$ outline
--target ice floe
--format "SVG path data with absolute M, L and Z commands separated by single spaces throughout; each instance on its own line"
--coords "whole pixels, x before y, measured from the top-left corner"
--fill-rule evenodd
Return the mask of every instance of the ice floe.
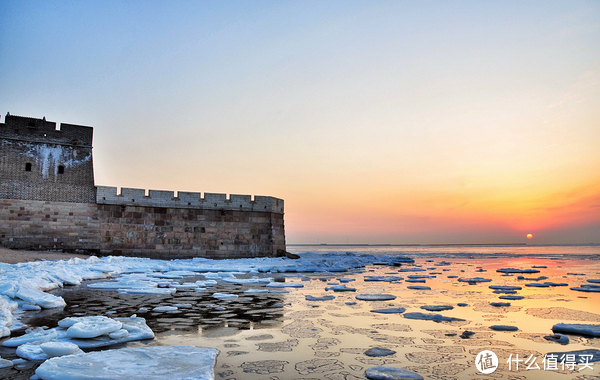
M 570 339 L 565 335 L 557 333 L 552 335 L 544 336 L 545 339 L 549 341 L 558 343 L 563 345 L 567 345 L 569 343 Z
M 417 312 L 413 312 L 411 313 L 407 313 L 403 314 L 404 318 L 408 319 L 429 320 L 436 322 L 445 322 L 464 321 L 464 319 L 449 317 L 443 316 L 440 314 L 428 314 Z
M 378 309 L 372 310 L 370 311 L 376 313 L 389 314 L 400 314 L 405 312 L 406 310 L 405 308 L 401 307 L 397 307 L 395 308 Z
M 366 301 L 385 301 L 392 300 L 396 299 L 396 296 L 389 294 L 360 294 L 356 296 L 356 299 Z
M 363 353 L 367 356 L 374 357 L 381 357 L 393 355 L 397 352 L 389 349 L 377 347 L 374 347 L 364 352 L 366 353 Z
M 584 284 L 583 284 L 579 286 L 581 287 L 575 287 L 569 288 L 572 290 L 584 292 L 600 292 L 600 285 Z
M 88 349 L 105 347 L 127 342 L 140 340 L 153 339 L 155 334 L 152 331 L 146 324 L 144 318 L 134 316 L 127 318 L 118 318 L 112 319 L 105 317 L 70 317 L 59 321 L 59 327 L 45 330 L 41 328 L 34 329 L 21 336 L 8 339 L 1 343 L 6 347 L 18 347 L 27 344 L 39 344 L 50 341 L 67 342 L 73 343 L 83 349 Z M 68 331 L 75 327 L 74 333 Z M 124 329 L 127 334 L 120 331 Z M 110 334 L 117 332 L 117 334 Z
M 526 269 L 506 268 L 501 268 L 496 271 L 497 272 L 508 274 L 521 273 L 529 274 L 534 273 L 539 273 L 540 271 L 536 269 Z
M 560 323 L 553 326 L 551 330 L 555 333 L 574 334 L 583 335 L 595 337 L 600 337 L 600 325 L 586 324 L 572 324 Z
M 309 295 L 306 295 L 305 298 L 308 301 L 326 301 L 335 299 L 335 296 L 330 295 L 326 296 L 317 297 Z
M 494 326 L 490 326 L 490 329 L 497 331 L 506 331 L 511 332 L 520 330 L 515 326 L 499 325 L 492 325 Z
M 406 370 L 398 368 L 381 366 L 369 368 L 365 371 L 365 375 L 367 379 L 374 380 L 421 380 L 424 378 L 422 376 L 416 373 Z
M 128 348 L 52 358 L 43 363 L 36 371 L 36 375 L 45 380 L 72 380 L 81 379 L 81 374 L 85 373 L 85 380 L 98 380 L 102 379 L 121 380 L 160 380 L 164 379 L 179 380 L 205 380 L 214 379 L 213 369 L 218 352 L 216 349 L 191 346 L 166 346 L 164 347 L 144 347 Z
M 420 308 L 428 311 L 436 312 L 448 310 L 451 310 L 455 307 L 448 305 L 425 305 L 420 307 Z

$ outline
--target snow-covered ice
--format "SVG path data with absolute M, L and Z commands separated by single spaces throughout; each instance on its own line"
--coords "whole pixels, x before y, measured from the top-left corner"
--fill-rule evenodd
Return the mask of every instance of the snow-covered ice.
M 21 336 L 8 339 L 1 344 L 6 347 L 18 347 L 27 344 L 39 344 L 50 341 L 68 342 L 73 343 L 81 348 L 86 349 L 105 347 L 127 342 L 154 338 L 154 334 L 151 329 L 147 326 L 143 318 L 133 316 L 128 318 L 118 318 L 112 319 L 105 317 L 70 317 L 59 321 L 59 327 L 46 330 L 39 328 L 33 330 Z M 121 333 L 111 336 L 108 334 L 121 331 L 121 329 L 125 330 L 127 334 Z M 70 334 L 69 330 L 76 326 L 76 332 Z
M 213 369 L 218 352 L 216 349 L 191 346 L 166 346 L 164 347 L 147 347 L 127 348 L 60 357 L 47 360 L 36 371 L 36 375 L 45 380 L 72 380 L 81 379 L 81 374 L 85 372 L 85 380 L 91 380 L 110 379 L 115 380 L 160 380 L 164 379 L 177 380 L 210 380 L 214 379 Z

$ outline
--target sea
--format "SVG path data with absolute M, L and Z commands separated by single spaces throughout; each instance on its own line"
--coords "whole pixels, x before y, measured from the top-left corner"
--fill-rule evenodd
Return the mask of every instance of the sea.
M 143 316 L 156 335 L 155 340 L 127 343 L 127 347 L 185 345 L 217 348 L 219 352 L 214 369 L 214 378 L 226 380 L 286 380 L 305 379 L 351 380 L 372 378 L 381 368 L 406 370 L 428 379 L 600 379 L 600 338 L 577 333 L 557 335 L 553 330 L 558 324 L 600 325 L 600 292 L 595 291 L 600 284 L 600 245 L 411 245 L 288 245 L 288 251 L 300 255 L 320 255 L 330 270 L 247 273 L 235 272 L 236 278 L 266 277 L 282 287 L 265 288 L 263 284 L 235 284 L 219 280 L 209 292 L 179 291 L 172 296 L 121 294 L 114 291 L 87 288 L 94 281 L 55 290 L 68 304 L 61 312 L 48 310 L 23 316 L 22 321 L 31 326 L 52 326 L 66 316 L 106 315 L 116 317 Z M 354 258 L 373 257 L 366 265 L 344 269 L 338 264 Z M 178 304 L 180 309 L 170 312 L 154 312 L 153 307 Z M 198 274 L 181 280 L 186 282 L 207 280 L 207 275 Z M 212 296 L 215 292 L 237 296 L 218 299 Z M 261 292 L 249 295 L 249 288 L 258 288 Z

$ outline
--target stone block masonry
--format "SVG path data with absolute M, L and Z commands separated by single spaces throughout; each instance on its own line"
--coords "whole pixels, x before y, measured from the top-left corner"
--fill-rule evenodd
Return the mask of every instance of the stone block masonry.
M 120 188 L 94 185 L 91 147 L 92 127 L 62 124 L 58 131 L 55 123 L 44 120 L 7 115 L 5 124 L 0 125 L 0 245 L 11 248 L 74 251 L 82 251 L 99 254 L 125 255 L 163 259 L 202 257 L 222 259 L 231 258 L 275 256 L 286 250 L 284 222 L 284 201 L 275 197 L 208 193 Z

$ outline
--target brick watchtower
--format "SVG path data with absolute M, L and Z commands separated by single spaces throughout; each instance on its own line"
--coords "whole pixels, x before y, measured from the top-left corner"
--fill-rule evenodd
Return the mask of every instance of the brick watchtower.
M 38 119 L 7 114 L 4 123 L 0 123 L 0 199 L 14 199 L 61 202 L 96 203 L 96 190 L 94 184 L 92 153 L 92 144 L 93 128 L 89 127 L 62 123 L 60 129 L 56 129 L 56 123 Z

